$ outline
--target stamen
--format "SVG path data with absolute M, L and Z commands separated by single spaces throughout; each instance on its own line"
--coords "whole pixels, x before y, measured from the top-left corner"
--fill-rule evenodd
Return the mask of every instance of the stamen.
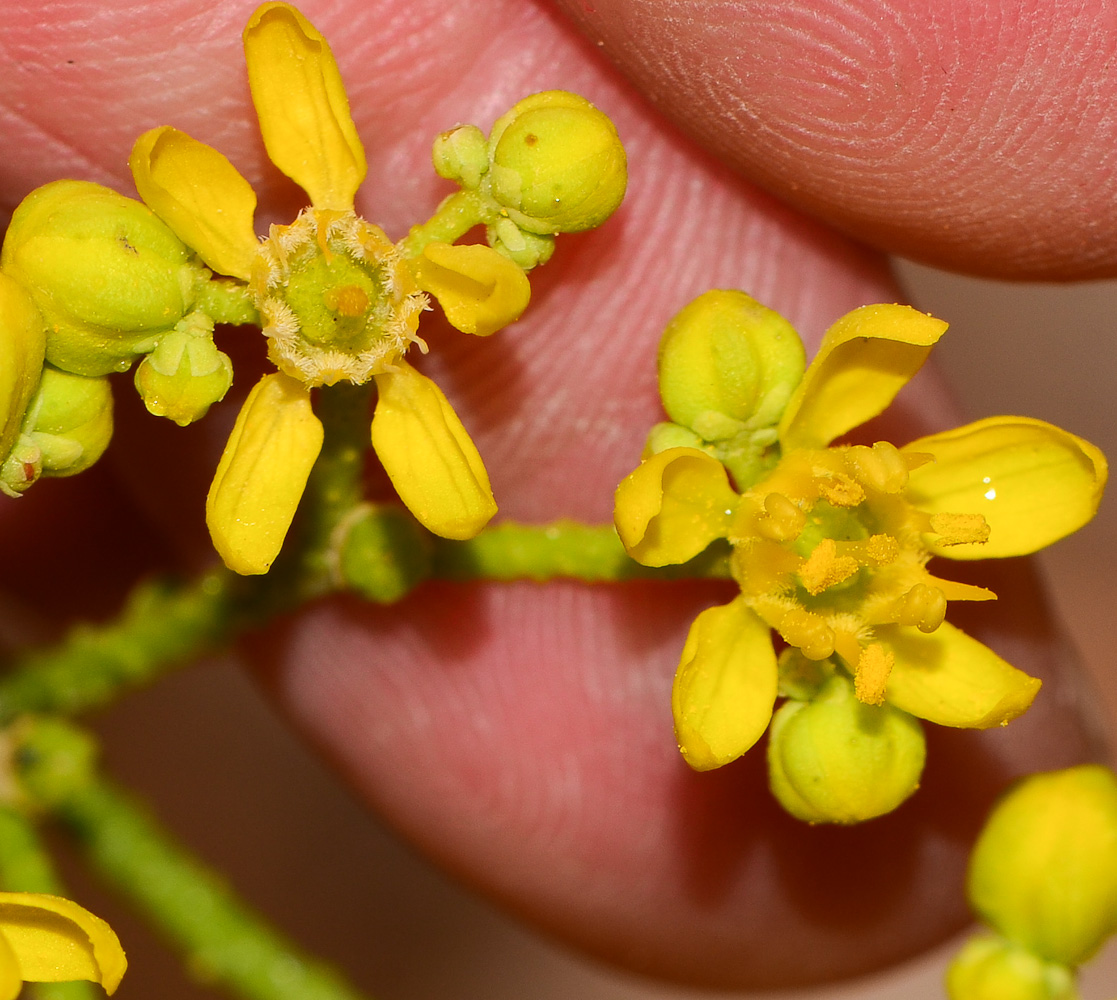
M 848 579 L 857 573 L 860 567 L 857 559 L 849 555 L 838 555 L 836 542 L 830 538 L 823 538 L 797 572 L 806 591 L 813 596 Z
M 852 446 L 846 452 L 846 461 L 854 475 L 863 485 L 882 493 L 893 494 L 901 493 L 908 486 L 908 466 L 904 457 L 894 445 L 884 440 L 873 444 L 871 448 L 863 446 Z
M 780 493 L 774 492 L 768 494 L 764 500 L 764 511 L 757 524 L 757 532 L 764 537 L 774 541 L 790 541 L 797 537 L 802 531 L 806 523 L 806 514 L 787 497 Z
M 862 649 L 855 671 L 855 695 L 863 704 L 876 705 L 883 704 L 888 679 L 895 661 L 894 654 L 876 642 Z
M 934 632 L 945 619 L 947 608 L 947 598 L 940 588 L 923 583 L 918 583 L 908 590 L 900 600 L 896 613 L 896 624 L 916 627 L 924 633 Z
M 942 512 L 933 514 L 930 519 L 931 530 L 940 535 L 939 544 L 948 546 L 969 543 L 983 543 L 988 540 L 990 528 L 984 517 L 979 514 Z
M 827 502 L 837 507 L 855 507 L 865 500 L 865 492 L 861 485 L 845 474 L 838 473 L 830 477 L 819 479 L 818 486 L 819 493 Z

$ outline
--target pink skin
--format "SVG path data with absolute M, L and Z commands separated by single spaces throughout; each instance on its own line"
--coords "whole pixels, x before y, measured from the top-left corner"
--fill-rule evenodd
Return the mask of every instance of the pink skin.
M 671 676 L 691 618 L 730 592 L 714 584 L 424 586 L 400 606 L 384 609 L 341 598 L 316 605 L 258 637 L 244 650 L 266 689 L 366 800 L 449 869 L 570 942 L 631 967 L 686 981 L 736 987 L 807 983 L 878 967 L 934 944 L 965 921 L 960 890 L 966 845 L 991 797 L 1016 772 L 1065 764 L 1087 753 L 1066 689 L 1074 686 L 1025 566 L 983 566 L 976 576 L 1013 600 L 956 620 L 1050 683 L 1038 708 L 1004 732 L 934 734 L 924 789 L 894 816 L 854 829 L 810 828 L 782 816 L 764 789 L 762 749 L 719 774 L 691 774 L 673 748 L 668 707 Z M 486 459 L 503 517 L 536 522 L 565 516 L 607 522 L 615 483 L 636 464 L 646 427 L 659 418 L 653 356 L 658 335 L 673 312 L 707 287 L 743 287 L 790 318 L 812 348 L 830 321 L 857 304 L 898 298 L 882 257 L 761 192 L 675 130 L 550 6 L 525 0 L 393 0 L 345 6 L 307 0 L 303 10 L 333 43 L 371 164 L 357 209 L 398 238 L 449 189 L 429 170 L 429 138 L 461 120 L 487 125 L 520 95 L 557 86 L 583 93 L 614 117 L 631 157 L 631 185 L 624 209 L 599 232 L 561 239 L 554 260 L 533 277 L 534 301 L 522 322 L 486 341 L 469 339 L 427 318 L 432 352 L 420 365 L 442 383 Z M 1028 55 L 1029 19 L 1001 28 L 998 54 L 971 41 L 994 29 L 960 8 L 952 28 L 959 56 L 941 75 L 896 76 L 895 87 L 920 84 L 908 103 L 887 104 L 893 47 L 908 65 L 948 28 L 924 24 L 917 4 L 810 5 L 814 19 L 782 5 L 740 31 L 707 33 L 707 23 L 736 24 L 734 5 L 598 1 L 570 6 L 656 103 L 677 114 L 718 155 L 813 213 L 881 246 L 960 266 L 1023 275 L 1097 274 L 1113 268 L 1112 179 L 1075 142 L 1102 142 L 1107 111 L 1057 63 Z M 164 1 L 142 5 L 75 3 L 44 25 L 38 3 L 9 4 L 0 39 L 19 69 L 6 83 L 0 122 L 9 150 L 0 177 L 6 209 L 33 187 L 61 175 L 93 179 L 133 193 L 125 159 L 137 133 L 169 123 L 225 151 L 260 193 L 260 224 L 292 218 L 302 196 L 268 164 L 255 128 L 238 37 L 252 4 Z M 2 507 L 9 549 L 32 567 L 18 596 L 30 607 L 106 610 L 117 594 L 104 585 L 91 597 L 78 571 L 62 597 L 51 580 L 51 553 L 92 571 L 108 564 L 121 585 L 171 545 L 185 561 L 207 551 L 200 514 L 207 480 L 263 342 L 221 340 L 239 364 L 236 391 L 205 423 L 185 431 L 144 416 L 122 383 L 118 437 L 102 468 L 75 481 L 37 486 L 42 498 Z M 940 386 L 920 378 L 881 432 L 903 439 L 956 421 Z M 88 524 L 31 539 L 35 521 L 71 509 L 110 528 L 90 543 Z M 1028 138 L 1042 149 L 1005 176 L 991 150 L 1004 135 Z M 751 77 L 718 78 L 726 45 L 758 61 Z M 1073 26 L 1039 19 L 1035 43 L 1073 35 Z M 709 13 L 679 25 L 661 15 L 673 8 Z M 1024 79 L 1047 103 L 1020 99 L 1019 74 L 1036 63 Z M 841 102 L 832 98 L 835 67 L 849 67 Z M 928 141 L 951 123 L 949 151 Z M 733 87 L 761 80 L 751 104 Z M 1061 145 L 1039 141 L 1057 122 Z

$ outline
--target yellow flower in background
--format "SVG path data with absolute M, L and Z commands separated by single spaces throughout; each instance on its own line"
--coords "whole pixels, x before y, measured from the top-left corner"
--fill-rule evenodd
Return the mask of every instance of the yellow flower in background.
M 108 924 L 74 902 L 61 897 L 34 893 L 0 892 L 0 1000 L 13 1000 L 20 992 L 23 982 L 56 982 L 87 980 L 99 983 L 109 995 L 116 990 L 126 969 L 127 962 L 117 937 Z
M 265 145 L 272 162 L 306 191 L 311 203 L 290 226 L 272 226 L 268 239 L 258 242 L 253 228 L 256 199 L 250 185 L 221 153 L 169 127 L 155 128 L 139 138 L 129 162 L 143 201 L 213 270 L 248 283 L 277 372 L 265 376 L 246 401 L 223 456 L 207 500 L 207 520 L 215 545 L 228 567 L 245 574 L 266 572 L 280 549 L 322 444 L 322 428 L 310 405 L 310 388 L 346 380 L 359 384 L 375 378 L 381 395 L 372 423 L 372 444 L 405 505 L 434 533 L 453 538 L 472 537 L 497 510 L 484 467 L 473 443 L 437 385 L 402 360 L 413 343 L 426 350 L 416 331 L 429 292 L 440 301 L 451 324 L 466 332 L 484 336 L 516 319 L 527 305 L 530 288 L 522 269 L 487 246 L 455 246 L 435 240 L 412 255 L 354 212 L 354 198 L 367 166 L 335 60 L 325 39 L 293 6 L 267 2 L 252 15 L 243 34 L 250 87 Z M 377 425 L 391 422 L 394 432 L 386 433 Z
M 750 337 L 762 345 L 787 335 L 786 323 L 741 293 L 711 292 L 683 312 L 685 335 L 699 345 L 689 352 L 691 394 L 718 401 L 713 410 L 704 402 L 685 417 L 690 425 L 661 425 L 649 439 L 670 445 L 650 455 L 616 490 L 616 529 L 631 556 L 647 566 L 681 563 L 721 538 L 731 546 L 730 567 L 741 593 L 729 604 L 702 612 L 690 630 L 674 683 L 673 706 L 678 746 L 689 764 L 700 771 L 725 765 L 749 749 L 768 727 L 777 693 L 785 694 L 771 631 L 798 652 L 780 659 L 794 673 L 816 663 L 821 683 L 835 671 L 851 676 L 858 702 L 865 707 L 890 705 L 919 718 L 947 726 L 982 728 L 1006 723 L 1027 709 L 1041 684 L 944 620 L 949 600 L 993 600 L 989 590 L 940 578 L 926 568 L 932 555 L 961 560 L 1028 555 L 1078 529 L 1094 515 L 1106 480 L 1106 459 L 1095 446 L 1043 421 L 1017 417 L 993 417 L 898 447 L 883 441 L 867 447 L 831 443 L 884 410 L 923 363 L 947 324 L 902 305 L 868 305 L 841 318 L 826 334 L 818 354 L 789 394 L 779 391 L 792 367 L 758 348 L 758 371 L 780 370 L 757 390 L 747 378 L 711 380 L 708 358 L 748 356 Z M 744 398 L 734 386 L 747 384 L 750 399 L 787 399 L 781 410 L 757 424 L 723 400 Z M 718 455 L 746 455 L 735 490 Z M 673 386 L 681 376 L 661 372 L 661 385 Z M 789 809 L 814 821 L 810 808 Z M 715 425 L 721 437 L 701 430 Z

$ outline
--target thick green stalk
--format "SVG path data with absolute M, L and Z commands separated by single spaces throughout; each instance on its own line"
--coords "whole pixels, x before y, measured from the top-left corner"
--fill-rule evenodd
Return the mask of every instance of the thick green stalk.
M 199 285 L 196 291 L 195 308 L 209 317 L 216 323 L 235 325 L 260 325 L 259 315 L 244 284 L 230 279 L 214 278 Z
M 588 525 L 570 520 L 559 520 L 548 524 L 534 525 L 505 522 L 486 529 L 474 538 L 466 541 L 436 539 L 431 576 L 458 580 L 490 580 L 509 581 L 521 579 L 543 582 L 554 579 L 573 579 L 593 583 L 643 578 L 720 577 L 728 575 L 726 554 L 715 545 L 694 559 L 678 566 L 651 568 L 640 565 L 627 555 L 612 525 Z
M 74 832 L 96 870 L 100 872 L 167 936 L 184 957 L 187 967 L 201 979 L 247 1000 L 362 1000 L 362 995 L 329 966 L 302 953 L 294 943 L 269 926 L 264 918 L 235 896 L 225 879 L 187 852 L 128 796 L 105 782 L 95 779 L 54 804 L 59 818 Z
M 9 722 L 23 712 L 75 713 L 104 705 L 126 690 L 148 683 L 172 667 L 219 646 L 246 617 L 234 595 L 240 583 L 228 573 L 211 573 L 188 585 L 176 585 L 165 582 L 145 583 L 135 590 L 118 618 L 105 626 L 76 626 L 62 643 L 50 649 L 30 652 L 17 660 L 12 671 L 0 680 L 0 722 Z
M 484 214 L 477 191 L 461 190 L 444 199 L 433 216 L 424 223 L 415 225 L 400 245 L 405 255 L 409 257 L 417 257 L 429 243 L 437 241 L 452 243 L 482 221 Z

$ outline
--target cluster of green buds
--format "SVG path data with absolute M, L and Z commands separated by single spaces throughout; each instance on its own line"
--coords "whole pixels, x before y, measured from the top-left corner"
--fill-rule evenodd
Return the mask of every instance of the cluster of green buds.
M 1108 937 L 1117 932 L 1117 779 L 1110 769 L 1097 765 L 1087 765 L 1036 775 L 1023 779 L 1001 799 L 987 820 L 971 856 L 966 888 L 971 906 L 993 933 L 976 936 L 966 943 L 947 971 L 947 988 L 951 1000 L 1078 1000 L 1077 967 L 1096 953 Z
M 547 91 L 522 100 L 495 122 L 488 138 L 474 125 L 464 125 L 440 134 L 434 145 L 433 158 L 437 173 L 460 184 L 463 192 L 456 197 L 457 208 L 484 222 L 489 245 L 527 270 L 547 261 L 554 250 L 554 235 L 596 228 L 612 214 L 624 197 L 627 179 L 625 154 L 611 120 L 582 97 L 565 91 Z
M 264 376 L 248 395 L 211 485 L 205 513 L 215 547 L 229 567 L 246 575 L 266 572 L 279 552 L 324 441 L 310 392 L 339 382 L 376 383 L 377 401 L 368 440 L 408 510 L 426 530 L 450 538 L 472 538 L 497 511 L 486 470 L 471 440 L 440 388 L 404 360 L 411 347 L 427 352 L 417 326 L 431 296 L 452 325 L 468 335 L 487 336 L 520 317 L 531 296 L 526 272 L 551 256 L 555 235 L 602 224 L 623 199 L 627 175 L 624 149 L 609 118 L 580 96 L 553 90 L 521 100 L 496 122 L 488 139 L 473 125 L 458 126 L 435 140 L 435 169 L 463 187 L 397 244 L 355 212 L 355 195 L 366 173 L 366 159 L 327 40 L 292 5 L 269 1 L 254 11 L 243 34 L 249 82 L 269 158 L 307 193 L 309 204 L 289 226 L 273 225 L 263 240 L 255 232 L 256 197 L 250 185 L 220 152 L 167 125 L 152 129 L 138 138 L 128 162 L 142 202 L 88 181 L 60 180 L 35 190 L 16 208 L 0 257 L 8 378 L 1 489 L 18 494 L 40 474 L 71 475 L 97 459 L 111 436 L 111 398 L 105 376 L 136 366 L 134 384 L 149 411 L 184 426 L 203 417 L 231 388 L 233 364 L 214 342 L 215 325 L 259 325 L 276 371 Z M 477 225 L 485 225 L 489 245 L 456 243 Z
M 809 367 L 800 338 L 788 322 L 741 291 L 711 291 L 684 307 L 663 333 L 658 359 L 660 393 L 669 420 L 650 429 L 641 464 L 616 489 L 615 524 L 629 555 L 649 567 L 683 563 L 708 549 L 719 552 L 740 593 L 728 604 L 707 609 L 692 623 L 676 673 L 672 698 L 676 737 L 683 757 L 695 770 L 717 769 L 744 753 L 767 731 L 770 787 L 787 811 L 808 822 L 854 823 L 889 813 L 917 790 L 926 755 L 922 721 L 966 729 L 1004 725 L 1028 709 L 1041 684 L 945 620 L 950 600 L 993 600 L 990 590 L 934 576 L 926 567 L 932 555 L 961 560 L 1029 554 L 1076 529 L 1094 516 L 1106 478 L 1105 458 L 1094 446 L 1046 423 L 1019 417 L 994 417 L 903 445 L 834 443 L 883 410 L 920 367 L 947 325 L 910 307 L 885 304 L 861 307 L 833 324 Z

